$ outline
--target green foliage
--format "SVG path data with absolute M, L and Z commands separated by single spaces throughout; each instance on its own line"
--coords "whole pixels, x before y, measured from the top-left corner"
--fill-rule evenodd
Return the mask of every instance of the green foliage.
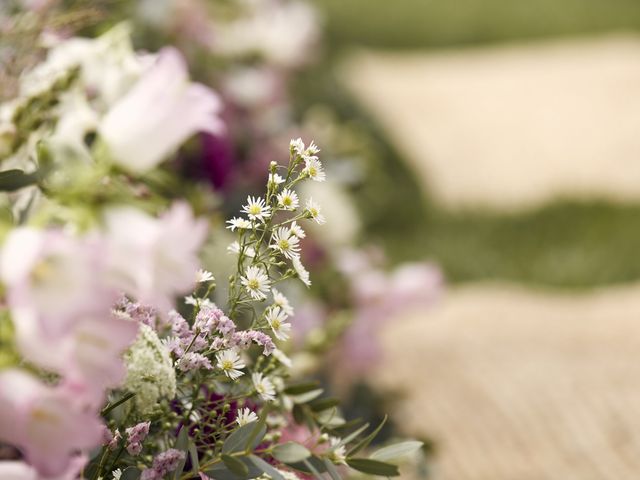
M 317 0 L 317 5 L 325 11 L 330 46 L 337 51 L 346 44 L 388 48 L 438 47 L 574 34 L 619 30 L 640 30 L 640 2 L 633 0 L 547 0 L 525 1 L 503 0 L 348 0 Z

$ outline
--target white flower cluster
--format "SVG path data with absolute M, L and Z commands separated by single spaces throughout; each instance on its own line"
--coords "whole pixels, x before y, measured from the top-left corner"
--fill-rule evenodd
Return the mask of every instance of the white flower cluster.
M 161 398 L 174 398 L 176 393 L 176 374 L 167 347 L 163 344 L 154 330 L 146 325 L 141 325 L 138 338 L 125 355 L 125 360 L 127 368 L 127 373 L 124 384 L 126 389 L 135 394 L 134 401 L 138 412 L 143 415 L 151 413 Z

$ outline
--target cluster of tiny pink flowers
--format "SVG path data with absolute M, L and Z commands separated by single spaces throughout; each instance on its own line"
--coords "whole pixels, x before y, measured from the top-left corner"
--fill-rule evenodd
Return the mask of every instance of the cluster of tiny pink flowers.
M 153 461 L 152 467 L 144 470 L 140 476 L 140 480 L 161 480 L 169 473 L 175 470 L 180 462 L 185 459 L 185 453 L 175 449 L 168 449 L 168 450 L 157 455 Z
M 142 443 L 145 439 L 149 433 L 150 422 L 145 422 L 139 423 L 132 427 L 126 429 L 127 439 L 127 443 L 126 447 L 127 451 L 130 455 L 135 456 L 139 455 L 142 450 Z
M 275 345 L 271 337 L 263 332 L 254 330 L 235 332 L 232 338 L 233 345 L 241 349 L 246 349 L 253 343 L 263 347 L 263 354 L 268 357 L 275 349 Z
M 129 300 L 126 296 L 122 296 L 116 305 L 116 310 L 124 313 L 132 319 L 142 324 L 147 325 L 153 329 L 157 329 L 157 311 L 152 306 Z

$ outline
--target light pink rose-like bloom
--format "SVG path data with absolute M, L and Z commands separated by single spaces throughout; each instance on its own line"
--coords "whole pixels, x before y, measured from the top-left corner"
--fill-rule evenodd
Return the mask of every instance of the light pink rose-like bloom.
M 28 308 L 36 314 L 43 330 L 54 337 L 64 334 L 81 315 L 108 314 L 111 305 L 115 299 L 115 292 L 108 289 L 99 273 L 103 267 L 101 256 L 102 246 L 98 238 L 90 237 L 78 237 L 56 229 L 43 230 L 27 227 L 20 227 L 13 230 L 8 236 L 3 246 L 0 256 L 0 277 L 7 289 L 8 304 L 11 310 Z
M 81 455 L 72 458 L 66 471 L 59 475 L 51 476 L 43 476 L 39 474 L 37 470 L 30 465 L 22 461 L 0 461 L 0 478 L 3 480 L 76 480 L 80 472 L 87 462 L 87 456 Z
M 99 130 L 100 135 L 107 145 L 114 162 L 131 172 L 142 173 L 158 165 L 182 143 L 197 132 L 219 133 L 223 131 L 223 123 L 219 116 L 222 106 L 220 99 L 215 93 L 203 85 L 190 82 L 186 64 L 180 53 L 175 48 L 164 48 L 159 53 L 155 63 L 145 72 L 134 86 L 110 109 L 102 120 Z
M 191 291 L 196 281 L 194 273 L 200 266 L 197 254 L 205 238 L 207 227 L 206 221 L 194 218 L 191 208 L 185 202 L 177 202 L 159 218 L 155 218 L 139 210 L 126 206 L 113 208 L 106 212 L 105 219 L 109 246 L 108 251 L 111 282 L 119 289 L 141 302 L 153 306 L 159 311 L 170 311 L 176 296 Z
M 25 358 L 46 370 L 58 373 L 64 377 L 65 381 L 83 391 L 87 397 L 88 403 L 99 405 L 104 399 L 105 389 L 120 386 L 127 372 L 121 355 L 136 338 L 139 326 L 138 322 L 108 314 L 104 317 L 95 317 L 85 316 L 75 322 L 65 334 L 55 337 L 42 328 L 32 311 L 26 309 L 13 312 L 18 347 Z
M 23 452 L 26 461 L 37 470 L 38 474 L 44 477 L 53 477 L 63 475 L 72 467 L 78 451 L 86 451 L 101 444 L 103 433 L 103 426 L 97 414 L 78 401 L 77 393 L 64 387 L 52 387 L 44 384 L 31 375 L 15 369 L 0 371 L 0 441 L 16 446 Z

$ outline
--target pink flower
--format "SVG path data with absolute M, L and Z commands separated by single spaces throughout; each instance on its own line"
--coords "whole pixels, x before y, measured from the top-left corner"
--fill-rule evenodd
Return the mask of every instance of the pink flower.
M 221 102 L 216 94 L 201 84 L 191 83 L 188 78 L 187 67 L 180 53 L 174 47 L 161 50 L 154 65 L 148 69 L 127 94 L 116 103 L 103 119 L 99 131 L 101 136 L 108 146 L 114 162 L 133 172 L 141 173 L 154 167 L 162 161 L 195 132 L 221 133 L 223 125 L 218 115 L 222 107 Z
M 135 339 L 138 331 L 138 323 L 131 320 L 109 315 L 102 317 L 82 317 L 64 334 L 58 337 L 51 336 L 42 327 L 31 310 L 24 309 L 14 312 L 14 321 L 19 349 L 26 359 L 47 370 L 56 372 L 63 376 L 67 382 L 93 399 L 90 403 L 98 404 L 103 401 L 105 389 L 119 386 L 124 378 L 126 371 L 121 355 Z
M 2 248 L 0 259 L 0 276 L 7 288 L 8 303 L 12 310 L 28 308 L 34 312 L 43 330 L 54 336 L 62 335 L 81 315 L 100 313 L 107 315 L 115 298 L 115 292 L 109 290 L 103 282 L 103 276 L 99 272 L 104 268 L 101 257 L 102 245 L 98 238 L 90 237 L 80 238 L 55 229 L 39 230 L 28 227 L 21 227 L 13 230 L 8 236 Z
M 207 226 L 205 221 L 194 218 L 191 208 L 186 203 L 177 202 L 157 219 L 139 210 L 129 207 L 121 207 L 110 209 L 106 214 L 106 225 L 109 247 L 109 270 L 113 284 L 137 300 L 150 305 L 161 311 L 170 311 L 176 296 L 191 290 L 195 283 L 195 273 L 199 266 L 197 253 L 205 238 Z
M 126 446 L 127 450 L 130 455 L 135 456 L 139 455 L 142 450 L 142 443 L 148 435 L 150 426 L 150 422 L 143 422 L 131 427 L 126 429 L 127 438 L 127 442 Z
M 66 471 L 59 475 L 45 477 L 39 474 L 37 470 L 30 465 L 22 461 L 0 461 L 0 478 L 3 480 L 76 480 L 81 470 L 87 462 L 87 457 L 83 455 L 72 458 Z
M 0 440 L 17 447 L 22 450 L 26 461 L 38 471 L 39 475 L 53 477 L 64 474 L 72 465 L 78 451 L 86 451 L 101 444 L 103 433 L 103 424 L 95 413 L 87 410 L 78 400 L 74 394 L 65 387 L 51 387 L 42 383 L 34 377 L 18 370 L 11 369 L 0 372 Z

